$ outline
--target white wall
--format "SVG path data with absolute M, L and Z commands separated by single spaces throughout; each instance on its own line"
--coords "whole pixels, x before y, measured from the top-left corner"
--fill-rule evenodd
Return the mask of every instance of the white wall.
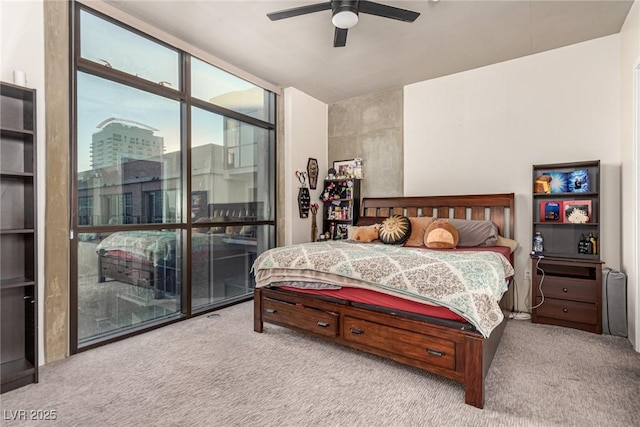
M 620 34 L 621 38 L 621 145 L 622 171 L 622 230 L 622 269 L 628 274 L 628 303 L 629 337 L 636 350 L 640 352 L 640 294 L 638 281 L 640 245 L 640 148 L 640 1 L 636 0 L 627 18 Z
M 327 147 L 328 133 L 328 105 L 294 88 L 288 88 L 284 90 L 285 128 L 285 189 L 285 214 L 287 219 L 285 223 L 285 245 L 311 241 L 311 214 L 307 219 L 300 218 L 297 202 L 298 191 L 300 184 L 295 175 L 296 170 L 306 171 L 309 157 L 317 159 L 320 173 L 316 190 L 310 190 L 311 202 L 321 204 L 319 198 L 322 188 L 323 173 L 328 169 L 328 151 Z M 318 214 L 317 222 L 320 232 L 322 228 L 322 215 Z
M 46 141 L 45 128 L 44 55 L 44 23 L 43 4 L 42 0 L 15 1 L 9 1 L 1 0 L 0 5 L 0 32 L 1 38 L 0 55 L 0 79 L 4 82 L 13 83 L 13 70 L 25 71 L 27 80 L 26 87 L 37 89 L 37 145 L 36 160 L 38 165 L 37 178 L 38 198 L 37 196 L 38 209 L 37 220 L 38 230 L 44 230 L 45 191 L 44 187 L 45 179 L 45 148 Z M 39 240 L 38 245 L 38 297 L 39 303 L 38 318 L 39 330 L 43 331 L 44 308 L 44 239 L 44 232 L 40 231 L 38 235 Z M 42 331 L 39 335 L 39 365 L 44 364 L 44 337 Z
M 405 179 L 404 192 L 406 196 L 421 195 L 501 193 L 515 192 L 516 196 L 515 235 L 521 246 L 516 255 L 516 280 L 518 284 L 519 308 L 524 309 L 523 302 L 531 285 L 523 279 L 524 269 L 531 269 L 530 259 L 532 209 L 531 205 L 532 165 L 537 164 L 591 160 L 601 160 L 601 257 L 611 268 L 619 268 L 621 248 L 620 181 L 620 35 L 613 35 L 582 43 L 469 71 L 406 86 L 404 95 Z

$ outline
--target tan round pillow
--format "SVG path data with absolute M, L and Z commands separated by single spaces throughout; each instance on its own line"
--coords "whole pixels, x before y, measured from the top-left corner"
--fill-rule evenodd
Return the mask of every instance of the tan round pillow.
M 373 227 L 357 227 L 353 232 L 352 236 L 353 240 L 358 241 L 364 243 L 369 243 L 379 239 L 379 229 L 378 225 Z
M 400 215 L 393 215 L 383 221 L 379 230 L 379 238 L 383 243 L 397 245 L 404 244 L 411 234 L 411 222 L 407 217 Z
M 459 239 L 459 235 L 455 226 L 446 220 L 437 220 L 430 224 L 427 228 L 424 239 L 425 246 L 435 249 L 446 248 L 451 249 L 457 246 Z

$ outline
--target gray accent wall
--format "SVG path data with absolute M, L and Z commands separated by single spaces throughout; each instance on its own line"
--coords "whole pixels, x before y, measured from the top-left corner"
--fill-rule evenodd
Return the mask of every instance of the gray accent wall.
M 362 96 L 331 104 L 328 108 L 328 158 L 330 166 L 334 161 L 361 157 L 363 161 L 362 197 L 403 196 L 404 183 L 403 104 L 403 88 L 391 90 Z M 321 173 L 326 176 L 326 170 Z

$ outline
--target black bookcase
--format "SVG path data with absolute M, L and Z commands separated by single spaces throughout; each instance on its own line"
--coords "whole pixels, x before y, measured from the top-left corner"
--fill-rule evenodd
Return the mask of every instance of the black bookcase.
M 533 234 L 540 232 L 544 240 L 543 256 L 532 255 L 531 265 L 532 273 L 531 289 L 532 299 L 532 322 L 564 326 L 600 334 L 602 330 L 602 263 L 600 256 L 600 161 L 581 162 L 534 165 L 532 174 L 533 186 Z M 595 250 L 585 253 L 578 248 L 582 236 L 594 235 L 596 239 Z M 552 178 L 550 182 L 546 182 L 539 177 Z
M 328 200 L 323 200 L 323 207 L 322 211 L 323 219 L 323 234 L 328 234 L 330 240 L 347 239 L 347 226 L 356 224 L 359 218 L 360 210 L 360 203 L 361 179 L 334 179 L 324 181 L 324 190 L 323 194 L 328 193 L 330 196 Z
M 1 393 L 38 381 L 37 310 L 37 280 L 36 181 L 36 91 L 6 83 L 0 83 L 0 107 L 2 111 L 0 123 L 0 181 L 2 198 L 0 212 L 0 286 L 1 340 L 0 344 L 1 362 Z

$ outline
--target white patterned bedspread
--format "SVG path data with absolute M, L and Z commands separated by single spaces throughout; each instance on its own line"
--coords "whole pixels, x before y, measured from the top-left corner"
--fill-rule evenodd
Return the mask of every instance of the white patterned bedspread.
M 493 329 L 500 324 L 504 317 L 498 303 L 507 288 L 507 278 L 514 274 L 513 267 L 504 255 L 489 251 L 440 251 L 389 245 L 332 241 L 300 244 L 270 249 L 259 256 L 252 267 L 256 277 L 256 286 L 260 287 L 283 281 L 322 282 L 334 285 L 365 288 L 424 303 L 430 303 L 447 307 L 467 320 L 484 336 L 488 337 Z

